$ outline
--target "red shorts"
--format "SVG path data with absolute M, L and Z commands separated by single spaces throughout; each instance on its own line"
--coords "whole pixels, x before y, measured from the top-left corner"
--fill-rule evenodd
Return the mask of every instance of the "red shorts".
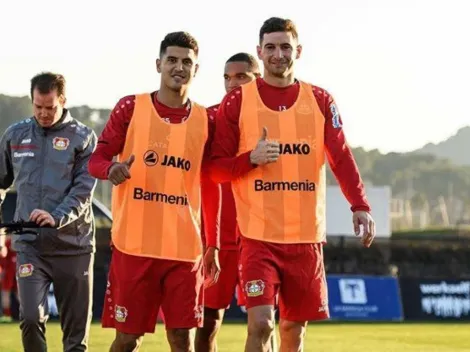
M 241 281 L 246 301 L 246 309 L 263 305 L 276 305 L 276 297 L 279 293 L 278 301 L 280 318 L 291 321 L 303 321 L 324 320 L 329 318 L 327 286 L 323 258 L 323 249 L 322 244 L 282 244 L 259 241 L 240 236 L 240 271 Z
M 219 259 L 221 270 L 218 282 L 214 285 L 206 289 L 204 293 L 204 306 L 208 308 L 217 309 L 228 309 L 234 296 L 236 288 L 239 287 L 238 267 L 239 255 L 238 250 L 225 250 L 221 249 L 219 253 Z M 242 301 L 238 300 L 238 304 L 245 303 Z
M 160 307 L 164 316 L 164 322 L 167 329 L 203 327 L 203 282 L 202 261 L 195 263 L 142 257 L 125 254 L 114 248 L 113 250 L 102 318 L 102 326 L 106 328 L 113 328 L 123 333 L 140 335 L 154 332 Z
M 237 284 L 236 291 L 237 305 L 240 306 L 246 306 L 246 301 L 245 296 L 243 292 L 243 289 L 240 283 L 240 282 Z

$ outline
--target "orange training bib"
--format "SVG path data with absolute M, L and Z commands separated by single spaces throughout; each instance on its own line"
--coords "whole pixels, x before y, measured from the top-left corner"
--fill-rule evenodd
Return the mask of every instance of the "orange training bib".
M 232 183 L 237 209 L 237 220 L 242 235 L 258 240 L 281 243 L 313 243 L 322 242 L 325 237 L 325 191 L 326 187 L 324 137 L 324 117 L 312 92 L 312 87 L 308 84 L 301 82 L 297 100 L 291 108 L 283 111 L 274 111 L 265 106 L 259 94 L 256 81 L 242 85 L 242 102 L 240 114 L 240 141 L 238 155 L 254 149 L 258 143 L 264 126 L 268 128 L 268 140 L 277 140 L 281 145 L 281 154 L 277 162 L 257 167 L 241 178 Z
M 196 261 L 202 255 L 202 245 L 200 237 L 200 172 L 204 149 L 208 133 L 207 125 L 208 121 L 205 108 L 193 103 L 188 119 L 180 124 L 167 123 L 159 116 L 152 102 L 149 94 L 136 95 L 134 113 L 128 129 L 125 145 L 122 152 L 118 157 L 120 161 L 128 159 L 134 153 L 135 160 L 130 169 L 131 178 L 118 186 L 113 187 L 112 200 L 112 211 L 113 215 L 112 238 L 113 244 L 121 251 L 128 254 L 140 256 L 185 261 Z

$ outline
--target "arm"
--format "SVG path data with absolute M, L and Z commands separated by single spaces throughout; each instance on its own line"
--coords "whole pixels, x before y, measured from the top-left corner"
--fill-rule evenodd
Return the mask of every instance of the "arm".
M 370 206 L 366 197 L 364 186 L 358 168 L 351 150 L 347 144 L 344 132 L 342 126 L 342 121 L 333 98 L 327 93 L 323 91 L 323 94 L 315 94 L 317 101 L 325 117 L 325 147 L 328 161 L 332 171 L 344 195 L 350 204 L 352 212 L 361 211 L 365 211 L 370 212 Z
M 98 140 L 97 148 L 92 155 L 88 166 L 90 174 L 96 178 L 104 180 L 108 179 L 108 173 L 110 168 L 114 163 L 113 158 L 121 152 L 124 146 L 128 127 L 133 114 L 135 102 L 135 96 L 128 96 L 121 99 L 114 108 L 107 123 Z
M 0 143 L 0 223 L 3 219 L 1 207 L 5 197 L 6 190 L 12 185 L 14 178 L 13 168 L 11 160 L 11 152 L 9 138 L 9 130 L 7 130 L 1 138 Z M 5 247 L 5 236 L 1 232 L 2 230 L 0 229 L 0 249 Z
M 63 227 L 78 219 L 91 204 L 94 190 L 96 183 L 96 179 L 89 174 L 87 165 L 92 154 L 96 146 L 96 135 L 92 130 L 83 150 L 79 152 L 76 156 L 75 164 L 73 170 L 73 181 L 72 186 L 69 192 L 65 197 L 62 202 L 51 214 L 58 228 Z
M 216 121 L 216 125 L 212 147 L 212 158 L 211 177 L 216 183 L 228 182 L 243 176 L 255 167 L 250 160 L 251 151 L 245 153 L 237 156 L 240 138 L 239 119 L 241 104 L 241 89 L 237 88 L 225 96 L 217 112 Z
M 208 138 L 206 142 L 201 170 L 201 184 L 202 206 L 202 211 L 204 226 L 204 237 L 206 247 L 212 247 L 220 249 L 220 208 L 221 192 L 220 185 L 216 184 L 210 177 L 210 149 L 213 137 L 215 127 L 214 122 L 209 119 L 208 130 Z
M 10 131 L 8 128 L 1 138 L 0 143 L 0 191 L 9 189 L 8 188 L 12 185 L 14 178 L 13 168 L 11 154 L 10 144 L 9 137 Z M 0 199 L 0 206 L 3 201 L 3 196 Z

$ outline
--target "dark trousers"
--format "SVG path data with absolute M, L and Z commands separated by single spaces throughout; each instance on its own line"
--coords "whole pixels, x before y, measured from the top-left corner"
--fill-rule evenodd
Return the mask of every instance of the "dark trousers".
M 52 282 L 58 308 L 63 336 L 63 352 L 76 352 L 87 351 L 89 333 L 92 316 L 93 270 L 94 254 L 88 254 L 72 256 L 42 256 L 32 253 L 18 252 L 17 257 L 17 273 L 18 293 L 20 304 L 20 324 L 24 352 L 46 352 L 47 348 L 45 333 L 49 310 L 47 296 Z

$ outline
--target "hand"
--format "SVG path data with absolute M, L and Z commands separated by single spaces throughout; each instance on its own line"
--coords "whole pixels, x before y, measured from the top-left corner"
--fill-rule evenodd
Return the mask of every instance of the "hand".
M 217 283 L 219 276 L 221 270 L 219 262 L 219 249 L 212 247 L 208 247 L 205 253 L 204 260 L 204 269 L 206 274 L 206 278 L 204 282 L 204 288 L 207 288 Z
M 263 131 L 260 139 L 255 149 L 251 152 L 250 156 L 250 160 L 252 164 L 258 165 L 262 165 L 275 162 L 278 160 L 280 153 L 280 146 L 278 142 L 271 141 L 270 143 L 267 139 L 267 134 L 268 132 L 266 127 L 263 127 Z
M 34 222 L 41 226 L 46 226 L 55 227 L 56 223 L 54 219 L 51 215 L 51 214 L 46 211 L 39 209 L 35 209 L 35 211 L 34 209 L 30 215 L 29 220 L 29 221 Z
M 376 232 L 376 228 L 375 223 L 372 217 L 368 212 L 364 211 L 357 211 L 353 213 L 353 220 L 355 235 L 358 236 L 360 235 L 360 227 L 362 224 L 363 232 L 361 241 L 364 246 L 368 248 L 372 243 L 375 237 Z
M 131 155 L 126 161 L 114 163 L 110 168 L 108 174 L 108 180 L 112 182 L 114 186 L 115 185 L 118 185 L 122 183 L 127 179 L 131 179 L 130 169 L 135 159 L 135 155 Z

